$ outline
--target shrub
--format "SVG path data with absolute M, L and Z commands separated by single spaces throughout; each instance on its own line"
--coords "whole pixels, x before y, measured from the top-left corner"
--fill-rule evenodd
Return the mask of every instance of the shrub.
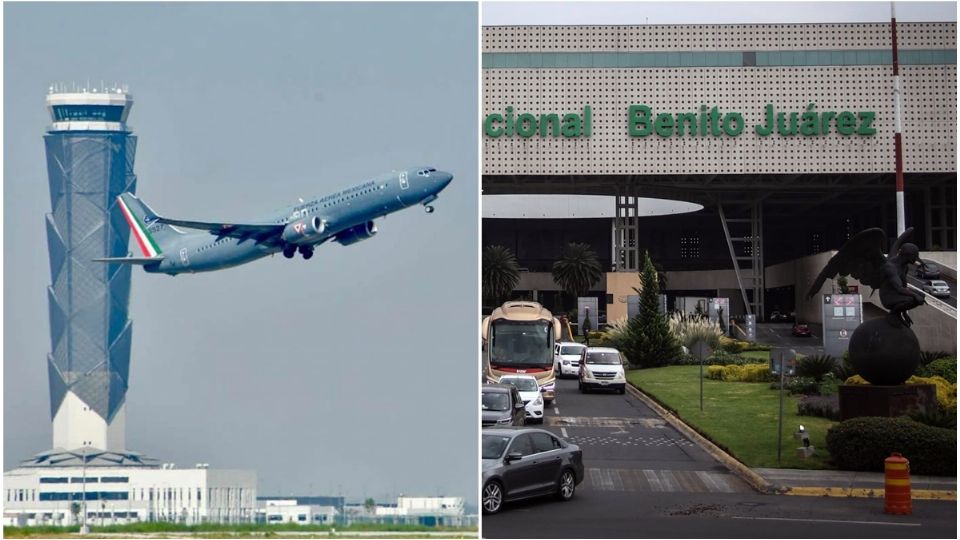
M 712 365 L 707 368 L 707 377 L 713 379 L 721 380 L 727 382 L 764 382 L 769 381 L 773 378 L 768 365 L 764 364 L 749 364 L 741 365 L 731 364 L 726 366 L 716 365 Z
M 956 430 L 957 424 L 956 425 L 957 415 L 956 411 L 945 411 L 940 409 L 930 412 L 917 412 L 910 415 L 910 418 L 918 422 L 926 425 L 940 428 Z
M 834 367 L 832 373 L 839 381 L 844 381 L 857 374 L 855 369 L 849 361 L 849 356 L 847 352 L 844 352 L 842 359 Z
M 957 371 L 957 361 L 955 357 L 945 357 L 933 361 L 925 365 L 920 366 L 917 370 L 916 375 L 923 377 L 927 377 L 938 376 L 952 383 L 956 383 L 957 379 L 956 375 Z
M 743 352 L 758 351 L 767 351 L 767 352 L 771 350 L 771 346 L 766 344 L 762 344 L 753 342 L 748 342 L 746 346 L 743 350 Z
M 818 393 L 823 396 L 829 396 L 838 394 L 840 381 L 833 373 L 827 373 L 824 377 L 819 386 Z
M 921 351 L 920 363 L 923 367 L 935 360 L 939 359 L 953 356 L 951 353 L 943 351 Z
M 825 375 L 833 370 L 837 363 L 833 357 L 828 355 L 816 355 L 802 358 L 797 360 L 796 369 L 796 375 L 803 377 L 811 377 L 818 381 L 822 381 Z
M 786 391 L 791 395 L 798 394 L 811 395 L 815 395 L 819 394 L 819 383 L 814 379 L 810 377 L 791 377 L 784 385 Z M 779 388 L 779 383 L 774 383 L 770 388 Z
M 798 402 L 798 415 L 803 416 L 811 416 L 827 418 L 833 420 L 840 420 L 839 399 L 837 395 L 827 396 L 807 395 L 800 398 Z
M 710 358 L 712 363 L 720 365 L 741 365 L 749 363 L 756 363 L 756 359 L 749 359 L 741 356 L 728 353 L 722 350 L 717 350 Z
M 895 418 L 862 417 L 844 421 L 831 427 L 826 434 L 826 444 L 832 459 L 843 470 L 884 471 L 884 460 L 894 452 L 898 452 L 910 461 L 911 472 L 915 474 L 955 476 L 957 471 L 956 452 L 956 430 L 927 426 L 905 417 Z
M 710 379 L 719 380 L 723 380 L 723 376 L 724 366 L 716 365 L 708 365 L 707 368 L 707 372 L 706 377 Z
M 929 377 L 923 377 L 911 376 L 904 384 L 932 384 L 936 386 L 936 394 L 939 407 L 943 410 L 956 412 L 957 408 L 957 385 L 948 381 L 942 377 L 937 376 Z M 858 375 L 846 379 L 845 384 L 870 384 Z
M 721 336 L 719 346 L 722 351 L 732 354 L 738 354 L 744 351 L 749 344 L 748 342 L 734 339 L 726 336 Z
M 712 322 L 708 319 L 696 316 L 688 316 L 682 313 L 676 312 L 671 314 L 668 320 L 670 331 L 681 345 L 692 351 L 695 344 L 700 341 L 705 342 L 712 350 L 717 348 L 722 335 L 718 324 Z

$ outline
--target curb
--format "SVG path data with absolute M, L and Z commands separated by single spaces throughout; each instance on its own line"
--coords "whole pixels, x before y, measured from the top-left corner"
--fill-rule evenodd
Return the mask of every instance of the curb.
M 885 490 L 881 488 L 849 488 L 827 487 L 786 487 L 783 495 L 833 497 L 864 498 L 885 498 Z M 956 501 L 956 491 L 920 489 L 911 490 L 911 500 L 933 500 Z
M 633 396 L 638 398 L 653 410 L 672 426 L 694 442 L 715 459 L 759 492 L 767 494 L 776 494 L 783 493 L 785 488 L 775 486 L 748 467 L 728 454 L 691 427 L 678 417 L 634 386 L 628 382 L 626 388 Z

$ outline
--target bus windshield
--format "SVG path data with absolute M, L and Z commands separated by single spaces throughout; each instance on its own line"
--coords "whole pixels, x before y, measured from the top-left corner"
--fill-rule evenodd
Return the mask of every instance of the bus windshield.
M 490 363 L 494 365 L 519 368 L 552 366 L 553 361 L 552 354 L 553 340 L 551 323 L 547 321 L 521 321 L 499 320 L 492 323 L 489 343 L 490 353 Z

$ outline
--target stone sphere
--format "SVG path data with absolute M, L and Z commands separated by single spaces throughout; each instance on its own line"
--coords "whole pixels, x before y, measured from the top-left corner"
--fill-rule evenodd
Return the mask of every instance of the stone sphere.
M 848 350 L 850 362 L 861 377 L 874 385 L 901 385 L 914 373 L 920 362 L 920 346 L 917 338 L 911 329 L 901 324 L 892 324 L 887 316 L 865 322 L 856 329 L 851 337 Z

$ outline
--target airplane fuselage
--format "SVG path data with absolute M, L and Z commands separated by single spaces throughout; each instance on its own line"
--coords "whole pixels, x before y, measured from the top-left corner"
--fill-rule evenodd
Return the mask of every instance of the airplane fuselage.
M 309 241 L 296 246 L 282 242 L 263 242 L 253 238 L 221 237 L 209 232 L 186 232 L 178 236 L 176 241 L 164 247 L 164 259 L 158 263 L 143 266 L 146 272 L 171 274 L 214 271 L 239 265 L 292 248 L 309 250 L 311 256 L 313 247 L 331 239 L 346 245 L 371 236 L 377 231 L 372 221 L 407 207 L 422 204 L 431 212 L 433 208 L 428 206 L 453 177 L 447 173 L 425 167 L 393 172 L 373 178 L 350 188 L 288 207 L 256 223 L 282 225 L 307 223 L 317 217 L 322 224 L 322 233 L 310 237 Z M 361 238 L 357 238 L 354 232 L 360 233 Z

